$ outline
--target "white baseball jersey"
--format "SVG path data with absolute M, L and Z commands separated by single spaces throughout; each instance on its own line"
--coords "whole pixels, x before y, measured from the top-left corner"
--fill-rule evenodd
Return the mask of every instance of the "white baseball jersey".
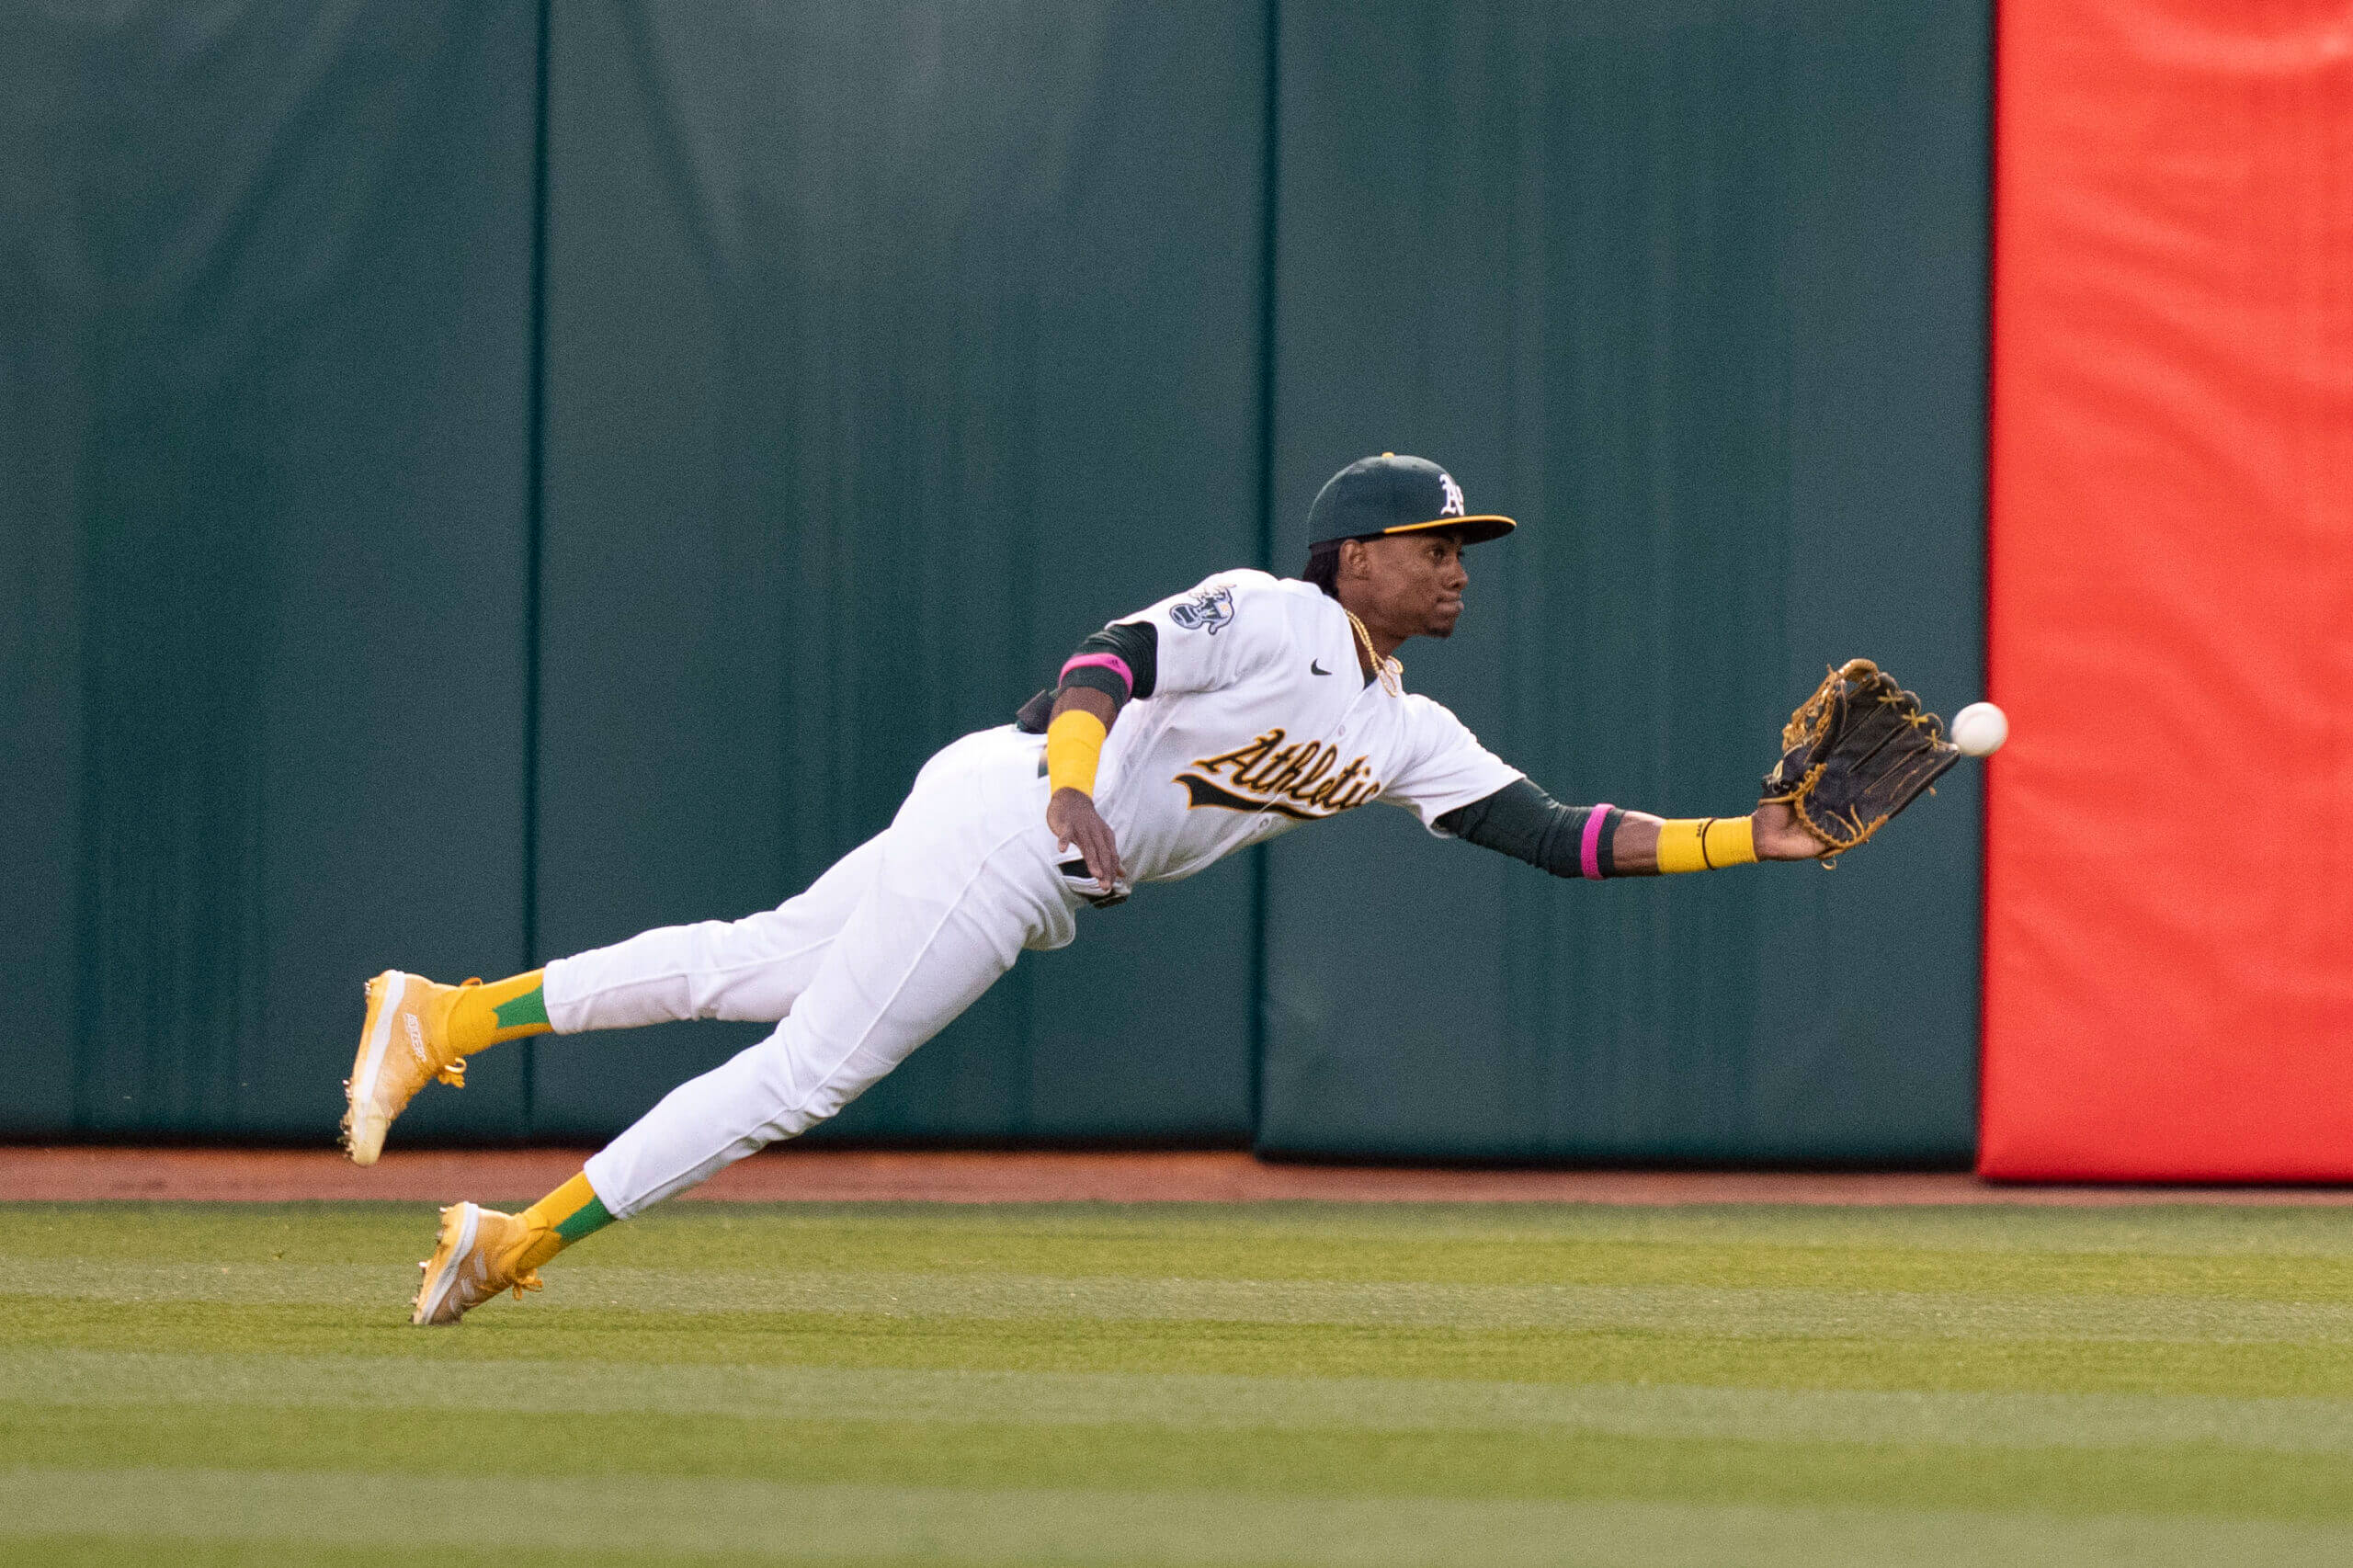
M 1157 658 L 1153 695 L 1123 707 L 1104 747 L 1095 791 L 1097 809 L 1114 832 L 1124 870 L 1137 881 L 1174 880 L 1192 874 L 1241 847 L 1376 800 L 1412 810 L 1435 835 L 1438 816 L 1495 792 L 1523 775 L 1485 749 L 1450 710 L 1425 696 L 1393 694 L 1362 677 L 1353 629 L 1340 605 L 1312 584 L 1240 569 L 1220 574 L 1123 621 L 1149 621 L 1156 629 Z
M 1028 949 L 1053 949 L 1074 939 L 1077 910 L 1103 890 L 1070 871 L 1044 816 L 1051 788 L 1040 765 L 1043 739 L 1008 725 L 962 737 L 927 762 L 892 824 L 779 908 L 740 919 L 666 927 L 547 965 L 542 991 L 558 1033 L 705 1017 L 777 1021 L 775 1033 L 671 1094 L 585 1166 L 608 1210 L 623 1218 L 833 1114 L 967 1007 Z M 1154 695 L 1126 704 L 1106 743 L 1095 798 L 1136 881 L 1188 876 L 1240 846 L 1377 800 L 1414 810 L 1427 824 L 1519 778 L 1439 703 L 1363 681 L 1347 614 L 1313 585 L 1236 570 L 1145 610 L 1157 639 Z

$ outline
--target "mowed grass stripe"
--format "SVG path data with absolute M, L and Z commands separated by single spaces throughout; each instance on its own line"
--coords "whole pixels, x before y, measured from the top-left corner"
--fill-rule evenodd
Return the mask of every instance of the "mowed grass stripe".
M 2343 1274 L 2314 1262 L 2353 1260 L 2353 1206 L 2132 1205 L 2120 1207 L 1495 1204 L 1474 1205 L 1286 1201 L 1258 1203 L 1066 1203 L 970 1205 L 919 1202 L 666 1205 L 598 1238 L 618 1262 L 657 1267 L 704 1257 L 714 1239 L 733 1236 L 815 1267 L 834 1267 L 833 1253 L 855 1248 L 868 1267 L 928 1267 L 940 1256 L 979 1249 L 996 1259 L 1054 1247 L 1086 1256 L 1172 1261 L 1185 1257 L 1298 1260 L 1310 1268 L 1347 1267 L 1355 1256 L 1387 1267 L 1480 1253 L 1531 1258 L 1545 1269 L 1552 1248 L 1597 1246 L 1768 1259 L 1784 1252 L 1838 1271 L 1923 1258 L 1995 1267 L 2080 1263 L 2120 1268 L 2128 1283 L 2146 1264 L 2237 1262 L 2266 1269 L 2296 1261 L 2291 1299 L 2342 1290 Z M 344 1253 L 320 1261 L 356 1261 L 430 1243 L 434 1205 L 396 1201 L 248 1203 L 115 1200 L 0 1205 L 0 1254 L 191 1261 L 266 1260 L 290 1240 Z M 1097 1267 L 1083 1272 L 1223 1273 L 1222 1267 Z
M 423 1360 L 569 1359 L 649 1364 L 762 1365 L 1461 1381 L 1882 1391 L 2073 1392 L 2353 1399 L 2353 1356 L 2341 1345 L 1841 1338 L 1749 1338 L 1620 1330 L 1582 1332 L 1031 1320 L 919 1319 L 831 1314 L 539 1312 L 537 1300 L 494 1302 L 451 1333 L 412 1330 L 401 1308 L 196 1302 L 131 1303 L 19 1297 L 6 1302 L 8 1344 L 17 1347 L 131 1352 L 269 1350 L 302 1356 L 366 1355 Z
M 2353 1526 L 2122 1517 L 2066 1519 L 2006 1515 L 1649 1503 L 1270 1498 L 1242 1494 L 954 1490 L 631 1476 L 563 1480 L 172 1469 L 108 1471 L 24 1469 L 0 1472 L 0 1536 L 395 1546 L 413 1552 L 509 1540 L 519 1550 L 695 1552 L 766 1561 L 891 1557 L 983 1563 L 1045 1561 L 1186 1564 L 1294 1563 L 1347 1568 L 1376 1564 L 1587 1565 L 1591 1568 L 1877 1568 L 1893 1562 L 1934 1562 L 1950 1568 L 2014 1568 L 2018 1562 L 2130 1562 L 2143 1568 L 2265 1568 L 2342 1562 L 2353 1555 Z
M 1156 1235 L 1135 1214 L 1035 1217 L 1025 1226 L 963 1221 L 936 1213 L 823 1220 L 801 1216 L 662 1210 L 606 1233 L 565 1267 L 787 1269 L 801 1273 L 963 1274 L 1106 1278 L 1210 1278 L 1483 1286 L 1745 1287 L 2116 1297 L 2177 1296 L 2353 1306 L 2353 1259 L 2296 1256 L 1953 1251 L 1929 1247 L 1727 1243 L 1699 1223 L 1681 1238 L 1644 1242 L 1537 1233 L 1504 1240 L 1465 1221 L 1459 1235 L 1372 1239 L 1334 1220 L 1332 1234 L 1288 1233 L 1240 1214 L 1228 1233 L 1175 1221 Z M 209 1213 L 167 1207 L 141 1225 L 110 1210 L 18 1211 L 0 1204 L 0 1253 L 17 1259 L 104 1259 L 155 1264 L 388 1264 L 422 1255 L 432 1227 L 401 1205 L 298 1206 Z
M 932 1318 L 1262 1323 L 1481 1329 L 1630 1329 L 1748 1336 L 2084 1340 L 2221 1343 L 2353 1343 L 2353 1305 L 2210 1297 L 1645 1286 L 1491 1285 L 847 1271 L 750 1273 L 580 1266 L 551 1269 L 542 1308 L 722 1312 L 755 1311 Z M 388 1308 L 414 1291 L 414 1269 L 375 1265 L 131 1263 L 110 1260 L 0 1257 L 0 1295 L 136 1301 L 292 1302 Z
M 189 1404 L 277 1408 L 482 1409 L 486 1398 L 515 1414 L 700 1415 L 733 1419 L 1118 1426 L 1195 1430 L 1573 1431 L 1607 1437 L 2027 1448 L 2117 1448 L 2191 1443 L 2275 1452 L 2353 1455 L 2353 1400 L 2111 1394 L 1971 1393 L 1523 1383 L 1461 1381 L 705 1365 L 667 1366 L 525 1359 L 456 1362 L 400 1358 L 50 1351 L 0 1353 L 0 1403 L 92 1407 Z

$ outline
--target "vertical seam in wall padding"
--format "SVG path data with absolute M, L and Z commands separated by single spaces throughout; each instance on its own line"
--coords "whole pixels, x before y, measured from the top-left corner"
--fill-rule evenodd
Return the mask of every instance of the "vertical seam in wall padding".
M 539 0 L 536 18 L 531 232 L 529 250 L 525 566 L 523 630 L 524 679 L 522 726 L 521 952 L 517 973 L 534 966 L 538 951 L 539 735 L 540 714 L 542 540 L 544 515 L 547 342 L 546 317 L 550 142 L 549 113 L 552 16 L 551 0 Z M 536 1122 L 536 1040 L 524 1040 L 522 1056 L 522 1131 L 528 1135 Z
M 1280 0 L 1266 0 L 1264 10 L 1262 137 L 1257 460 L 1260 480 L 1256 550 L 1260 570 L 1274 571 L 1277 280 L 1279 206 Z M 1251 1145 L 1256 1146 L 1260 1135 L 1268 999 L 1268 850 L 1261 844 L 1251 850 L 1251 930 L 1248 1098 Z
M 1992 510 L 1995 382 L 1994 363 L 1996 257 L 1996 182 L 1999 176 L 2001 0 L 1991 0 L 1986 8 L 1983 185 L 1984 201 L 1981 369 L 1981 548 L 1979 691 L 1983 699 L 1992 699 L 1994 534 Z M 1990 777 L 1981 771 L 1979 796 L 1978 1051 L 1974 1086 L 1976 1103 L 1972 1139 L 1979 1152 L 1983 1150 L 1991 908 L 1991 856 L 1992 791 Z

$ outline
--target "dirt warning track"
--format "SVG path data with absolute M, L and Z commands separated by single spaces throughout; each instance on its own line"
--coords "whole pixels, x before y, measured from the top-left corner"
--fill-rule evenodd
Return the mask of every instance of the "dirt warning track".
M 685 1199 L 719 1201 L 1212 1202 L 1300 1200 L 1417 1202 L 1575 1202 L 1622 1205 L 1761 1204 L 1859 1205 L 1986 1204 L 2102 1206 L 2167 1203 L 2353 1205 L 2353 1187 L 2033 1186 L 1990 1184 L 1961 1173 L 1761 1173 L 1395 1167 L 1267 1163 L 1240 1152 L 903 1152 L 799 1148 L 762 1153 L 732 1167 Z M 578 1171 L 585 1149 L 392 1152 L 365 1170 L 330 1151 L 0 1146 L 0 1200 L 165 1199 L 222 1201 L 532 1199 Z

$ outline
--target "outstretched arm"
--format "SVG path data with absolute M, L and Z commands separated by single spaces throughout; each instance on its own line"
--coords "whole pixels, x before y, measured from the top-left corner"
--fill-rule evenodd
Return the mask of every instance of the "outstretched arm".
M 1561 804 L 1530 780 L 1521 778 L 1491 795 L 1439 817 L 1437 825 L 1461 838 L 1516 857 L 1558 876 L 1598 878 L 1708 869 L 1761 859 L 1790 860 L 1817 858 L 1823 846 L 1799 825 L 1787 803 L 1762 803 L 1747 818 L 1669 820 L 1608 806 L 1578 807 Z M 1661 856 L 1662 837 L 1667 839 L 1665 867 Z
M 1798 824 L 1792 808 L 1786 802 L 1762 802 L 1747 817 L 1751 856 L 1755 860 L 1796 860 L 1816 858 L 1824 853 L 1824 846 Z M 1659 840 L 1667 820 L 1643 812 L 1625 812 L 1613 836 L 1613 858 L 1617 875 L 1659 874 Z M 1711 848 L 1720 842 L 1722 827 L 1706 828 L 1706 823 L 1736 823 L 1744 819 L 1699 819 L 1705 845 Z

